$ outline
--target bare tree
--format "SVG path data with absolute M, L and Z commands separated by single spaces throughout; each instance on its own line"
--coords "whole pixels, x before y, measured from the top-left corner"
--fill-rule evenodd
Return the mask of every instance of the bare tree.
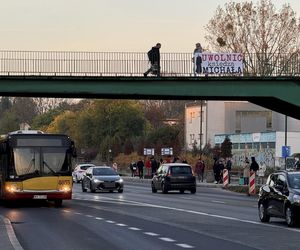
M 33 98 L 33 100 L 36 104 L 37 106 L 37 110 L 38 114 L 42 114 L 52 109 L 57 108 L 60 104 L 65 103 L 72 104 L 77 103 L 79 99 L 63 98 L 45 98 L 35 97 L 37 98 Z
M 226 3 L 224 8 L 218 7 L 214 15 L 205 27 L 209 35 L 205 37 L 209 44 L 210 49 L 225 52 L 240 52 L 244 54 L 244 73 L 248 73 L 254 75 L 284 75 L 299 74 L 299 55 L 300 21 L 291 7 L 287 4 L 283 5 L 281 9 L 277 11 L 271 0 L 259 0 L 256 5 L 251 2 L 236 3 L 232 2 Z

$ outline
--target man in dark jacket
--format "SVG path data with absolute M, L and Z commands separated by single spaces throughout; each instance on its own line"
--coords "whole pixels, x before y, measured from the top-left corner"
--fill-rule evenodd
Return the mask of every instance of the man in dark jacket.
M 161 48 L 161 44 L 159 43 L 157 43 L 156 46 L 152 47 L 150 51 L 147 53 L 148 55 L 149 60 L 151 64 L 151 67 L 144 73 L 144 77 L 148 77 L 146 76 L 151 72 L 153 74 L 157 75 L 159 78 L 160 74 L 160 53 L 159 49 Z
M 139 172 L 139 178 L 142 179 L 143 178 L 143 174 L 144 162 L 143 163 L 142 159 L 138 159 L 140 160 L 137 162 L 138 174 Z
M 259 167 L 258 163 L 256 162 L 255 157 L 251 157 L 251 160 L 250 171 L 252 171 L 256 173 L 258 171 Z

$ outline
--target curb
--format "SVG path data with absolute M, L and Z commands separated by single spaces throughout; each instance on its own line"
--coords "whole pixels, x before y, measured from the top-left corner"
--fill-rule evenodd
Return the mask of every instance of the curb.
M 16 250 L 24 250 L 20 243 L 19 242 L 16 236 L 13 228 L 9 219 L 4 217 L 5 216 L 0 215 L 0 226 L 4 225 L 6 229 L 6 233 L 4 230 L 0 230 L 0 239 L 1 237 L 0 245 L 0 249 L 11 250 L 9 249 Z

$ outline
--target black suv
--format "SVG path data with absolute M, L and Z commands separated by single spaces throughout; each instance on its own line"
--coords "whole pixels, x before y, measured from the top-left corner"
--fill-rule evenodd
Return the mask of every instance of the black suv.
M 276 217 L 285 218 L 286 222 L 290 227 L 294 226 L 299 221 L 300 215 L 300 171 L 279 171 L 270 175 L 267 180 L 267 183 L 260 188 L 259 194 L 258 207 L 259 213 L 259 217 L 262 222 L 269 222 L 270 217 Z
M 160 166 L 157 172 L 153 177 L 151 184 L 153 193 L 157 193 L 157 190 L 162 190 L 163 193 L 167 193 L 170 190 L 179 190 L 183 194 L 185 190 L 189 190 L 192 194 L 196 193 L 196 179 L 193 174 L 191 166 L 187 164 L 179 163 L 168 163 Z

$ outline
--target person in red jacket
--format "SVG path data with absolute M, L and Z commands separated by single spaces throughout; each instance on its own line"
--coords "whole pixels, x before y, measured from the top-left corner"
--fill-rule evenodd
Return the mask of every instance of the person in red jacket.
M 195 171 L 198 177 L 199 183 L 200 181 L 203 182 L 204 178 L 205 163 L 204 162 L 201 157 L 200 157 L 197 162 L 195 166 Z

